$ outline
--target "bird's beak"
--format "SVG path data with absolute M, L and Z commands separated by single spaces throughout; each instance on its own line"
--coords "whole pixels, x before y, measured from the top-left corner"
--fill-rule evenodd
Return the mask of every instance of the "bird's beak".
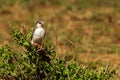
M 44 22 L 43 21 L 41 22 L 42 26 L 44 26 Z

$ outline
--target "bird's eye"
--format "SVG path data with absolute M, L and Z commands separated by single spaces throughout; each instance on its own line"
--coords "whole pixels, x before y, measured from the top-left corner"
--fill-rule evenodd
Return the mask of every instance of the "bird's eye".
M 40 21 L 39 24 L 41 24 Z

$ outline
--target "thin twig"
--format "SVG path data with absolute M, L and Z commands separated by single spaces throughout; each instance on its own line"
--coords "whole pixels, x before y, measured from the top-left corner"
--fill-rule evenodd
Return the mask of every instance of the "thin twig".
M 50 80 L 49 76 L 47 74 L 43 68 L 42 70 L 44 73 L 47 79 L 48 80 Z

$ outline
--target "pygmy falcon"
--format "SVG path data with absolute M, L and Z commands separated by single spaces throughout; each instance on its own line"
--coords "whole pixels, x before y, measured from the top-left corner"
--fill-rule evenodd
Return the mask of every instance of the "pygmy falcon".
M 36 27 L 33 32 L 32 34 L 31 43 L 31 44 L 40 48 L 42 48 L 42 42 L 45 37 L 46 33 L 43 27 L 44 27 L 44 22 L 42 21 L 37 21 L 36 23 Z

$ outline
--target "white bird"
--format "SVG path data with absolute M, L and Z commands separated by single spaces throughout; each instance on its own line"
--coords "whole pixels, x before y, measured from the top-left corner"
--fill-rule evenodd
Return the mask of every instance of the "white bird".
M 45 37 L 46 33 L 43 27 L 44 26 L 44 22 L 42 21 L 37 21 L 36 23 L 36 27 L 33 32 L 32 35 L 31 44 L 35 46 L 40 46 L 41 49 L 42 46 L 42 42 Z

